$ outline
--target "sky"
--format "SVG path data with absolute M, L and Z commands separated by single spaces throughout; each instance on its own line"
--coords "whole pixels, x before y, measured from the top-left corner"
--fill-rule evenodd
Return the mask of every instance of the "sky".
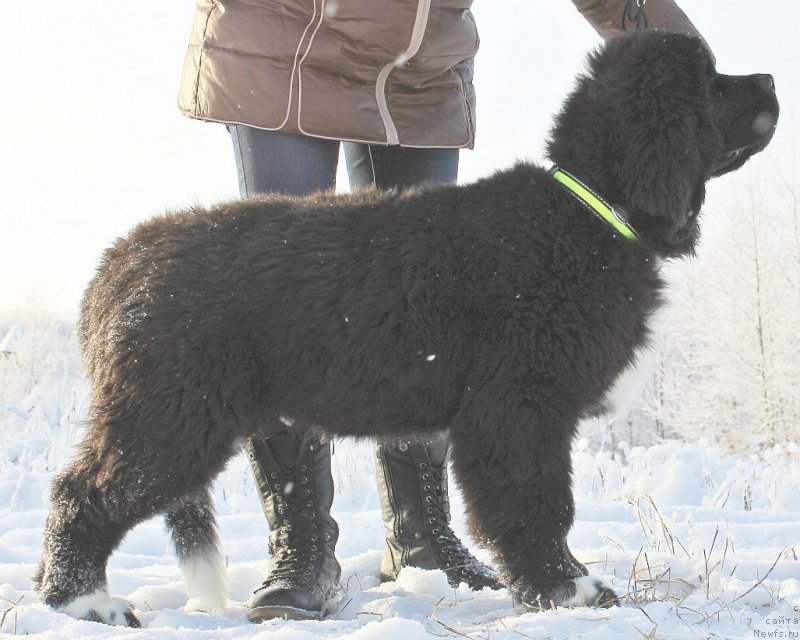
M 103 249 L 137 223 L 162 212 L 200 203 L 207 204 L 239 196 L 230 139 L 222 125 L 193 121 L 177 112 L 177 94 L 180 74 L 193 16 L 193 0 L 124 2 L 97 0 L 69 3 L 53 0 L 29 0 L 13 3 L 5 12 L 0 54 L 3 63 L 0 120 L 0 314 L 7 316 L 36 309 L 76 318 L 82 292 L 91 277 Z M 585 54 L 600 41 L 570 2 L 530 0 L 476 0 L 474 8 L 482 43 L 476 62 L 477 134 L 475 150 L 462 152 L 460 179 L 466 182 L 523 158 L 541 160 L 544 139 L 554 114 L 582 68 Z M 800 9 L 792 0 L 761 3 L 750 0 L 684 0 L 681 5 L 714 50 L 720 72 L 734 74 L 770 72 L 775 78 L 783 115 L 768 153 L 787 175 L 796 170 L 800 100 L 800 46 L 797 39 Z

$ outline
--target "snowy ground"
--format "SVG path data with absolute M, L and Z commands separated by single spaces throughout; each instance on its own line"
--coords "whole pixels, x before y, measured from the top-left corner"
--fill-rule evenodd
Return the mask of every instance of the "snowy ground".
M 24 400 L 12 397 L 10 377 L 28 369 L 0 352 L 0 637 L 16 634 L 42 638 L 156 638 L 161 640 L 269 638 L 274 640 L 344 638 L 352 640 L 414 640 L 418 638 L 533 639 L 721 638 L 800 637 L 800 451 L 795 445 L 737 457 L 703 445 L 672 442 L 646 448 L 608 452 L 591 450 L 584 441 L 575 446 L 575 489 L 579 513 L 569 541 L 575 554 L 623 595 L 623 606 L 607 610 L 580 609 L 530 613 L 515 607 L 508 593 L 449 588 L 442 573 L 406 570 L 395 583 L 381 585 L 377 576 L 382 546 L 382 528 L 369 445 L 337 442 L 332 466 L 337 489 L 333 512 L 342 529 L 337 551 L 343 567 L 343 590 L 340 612 L 325 622 L 271 622 L 257 627 L 246 621 L 244 603 L 263 577 L 266 564 L 266 527 L 244 458 L 236 458 L 216 484 L 216 498 L 230 582 L 230 609 L 223 615 L 188 610 L 185 589 L 160 520 L 148 521 L 133 531 L 112 558 L 108 575 L 112 592 L 133 602 L 144 628 L 126 629 L 71 619 L 38 603 L 29 583 L 40 549 L 49 480 L 70 455 L 70 448 L 80 436 L 80 420 L 85 410 L 85 390 L 79 379 L 73 353 L 62 336 L 43 351 L 58 364 L 37 380 Z M 460 499 L 454 498 L 454 528 L 466 537 Z

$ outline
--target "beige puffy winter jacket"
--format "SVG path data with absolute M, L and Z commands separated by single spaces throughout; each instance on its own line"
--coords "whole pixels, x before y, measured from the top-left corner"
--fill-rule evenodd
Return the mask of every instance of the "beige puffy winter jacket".
M 178 106 L 186 115 L 200 119 L 335 139 L 419 147 L 473 147 L 475 128 L 475 102 L 472 82 L 474 57 L 479 42 L 469 0 L 198 0 L 194 23 L 182 77 Z M 603 37 L 621 34 L 625 0 L 573 0 L 574 4 Z M 651 27 L 696 33 L 695 29 L 672 0 L 648 0 L 647 13 Z

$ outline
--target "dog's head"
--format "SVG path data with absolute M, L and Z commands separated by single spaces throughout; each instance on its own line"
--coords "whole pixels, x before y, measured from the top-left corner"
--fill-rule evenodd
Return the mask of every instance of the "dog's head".
M 583 179 L 624 212 L 643 240 L 665 256 L 678 256 L 692 251 L 698 234 L 697 217 L 705 196 L 705 181 L 741 167 L 748 158 L 765 148 L 774 133 L 779 111 L 771 75 L 728 76 L 716 72 L 712 56 L 700 38 L 658 31 L 648 31 L 613 39 L 589 57 L 589 73 L 581 78 L 556 120 L 547 149 L 551 160 Z

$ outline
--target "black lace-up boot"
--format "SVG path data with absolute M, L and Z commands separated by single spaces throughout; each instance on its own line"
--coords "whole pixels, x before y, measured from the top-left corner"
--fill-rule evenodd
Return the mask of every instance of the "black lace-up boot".
M 260 588 L 255 591 L 249 603 L 248 618 L 254 623 L 273 618 L 299 619 L 320 619 L 332 611 L 339 588 L 340 566 L 335 557 L 334 550 L 338 535 L 338 527 L 330 514 L 333 497 L 333 483 L 330 467 L 330 445 L 315 438 L 299 438 L 292 434 L 282 433 L 263 438 L 258 436 L 251 437 L 245 446 L 261 496 L 263 508 L 270 527 L 269 548 L 271 559 L 268 575 Z
M 386 581 L 395 579 L 403 567 L 412 566 L 424 569 L 440 569 L 446 572 L 449 583 L 453 586 L 465 581 L 473 590 L 488 587 L 499 588 L 498 576 L 495 571 L 472 556 L 450 527 L 450 509 L 447 485 L 446 456 L 448 447 L 446 438 L 442 437 L 428 443 L 401 442 L 392 444 L 380 444 L 376 446 L 376 468 L 384 522 L 386 529 L 386 547 L 381 566 L 381 578 Z

